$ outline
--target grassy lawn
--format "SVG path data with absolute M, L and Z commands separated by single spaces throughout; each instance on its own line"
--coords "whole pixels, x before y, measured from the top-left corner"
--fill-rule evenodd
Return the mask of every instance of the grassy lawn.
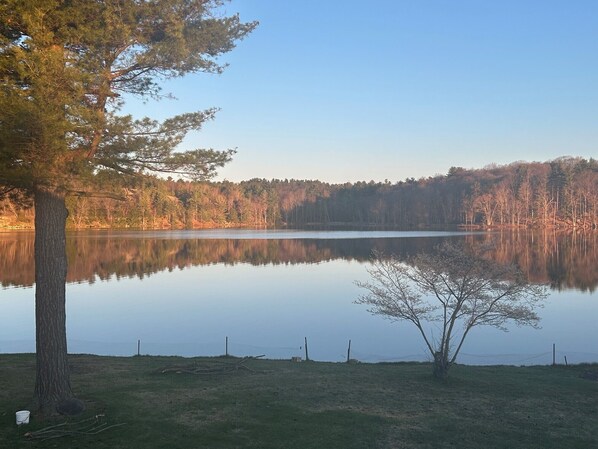
M 433 380 L 429 364 L 373 364 L 295 363 L 288 361 L 250 360 L 245 364 L 249 369 L 216 374 L 162 373 L 162 368 L 174 365 L 213 366 L 221 360 L 204 358 L 144 357 L 119 358 L 82 355 L 71 357 L 73 390 L 87 403 L 88 411 L 70 422 L 104 414 L 108 425 L 126 423 L 95 435 L 71 436 L 43 441 L 29 441 L 24 433 L 66 421 L 61 418 L 41 422 L 34 414 L 29 425 L 16 427 L 14 412 L 29 406 L 34 384 L 34 355 L 22 355 L 0 355 L 0 448 L 261 448 L 476 448 L 584 448 L 598 448 L 598 382 L 582 379 L 579 375 L 587 369 L 598 370 L 598 366 L 540 367 L 486 367 L 454 366 L 446 384 Z

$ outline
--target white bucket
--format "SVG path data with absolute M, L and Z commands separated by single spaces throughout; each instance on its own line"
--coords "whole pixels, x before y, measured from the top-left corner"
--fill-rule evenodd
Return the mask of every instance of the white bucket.
M 29 422 L 30 415 L 30 411 L 26 410 L 16 411 L 16 423 L 17 425 L 28 424 Z

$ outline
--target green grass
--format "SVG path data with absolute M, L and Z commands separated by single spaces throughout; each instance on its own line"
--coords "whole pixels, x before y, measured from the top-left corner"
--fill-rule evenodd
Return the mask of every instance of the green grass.
M 70 419 L 74 421 L 104 413 L 109 424 L 127 423 L 94 436 L 81 436 L 31 442 L 24 434 L 65 420 L 61 418 L 42 422 L 34 414 L 29 425 L 15 426 L 15 411 L 29 406 L 34 384 L 34 355 L 0 355 L 0 448 L 264 448 L 476 448 L 559 448 L 598 448 L 598 382 L 579 378 L 585 369 L 598 370 L 598 366 L 538 367 L 488 367 L 454 366 L 446 383 L 434 381 L 429 364 L 368 364 L 294 363 L 285 361 L 251 360 L 246 365 L 252 369 L 217 375 L 161 374 L 160 369 L 170 365 L 214 363 L 214 359 L 187 359 L 168 357 L 123 357 L 71 356 L 73 389 L 89 408 L 83 416 Z

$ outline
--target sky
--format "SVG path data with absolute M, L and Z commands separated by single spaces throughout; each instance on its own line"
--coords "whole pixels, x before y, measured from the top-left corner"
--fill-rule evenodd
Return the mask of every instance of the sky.
M 161 119 L 175 114 L 219 107 L 217 118 L 186 139 L 181 148 L 238 149 L 233 161 L 219 171 L 218 180 L 240 181 L 253 178 L 316 179 L 333 183 L 414 179 L 447 173 L 451 166 L 475 168 L 518 161 L 548 161 L 565 155 L 598 158 L 598 0 L 380 0 L 373 2 L 350 0 L 233 0 L 225 6 L 227 13 L 239 13 L 243 21 L 259 20 L 259 27 L 219 61 L 230 64 L 222 75 L 199 74 L 163 83 L 163 90 L 173 94 L 178 100 L 129 101 L 124 112 Z

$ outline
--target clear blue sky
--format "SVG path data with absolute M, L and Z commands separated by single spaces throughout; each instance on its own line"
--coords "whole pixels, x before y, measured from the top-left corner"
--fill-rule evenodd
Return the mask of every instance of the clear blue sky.
M 598 0 L 379 0 L 375 2 L 348 0 L 234 0 L 225 7 L 230 12 L 239 12 L 243 21 L 260 20 L 260 27 L 222 60 L 231 64 L 221 76 L 202 74 L 164 84 L 165 91 L 173 93 L 179 101 L 148 102 L 142 109 L 133 101 L 126 111 L 160 118 L 213 106 L 221 108 L 215 121 L 206 124 L 202 131 L 188 138 L 183 147 L 238 148 L 234 161 L 220 171 L 219 179 L 279 178 L 316 179 L 332 182 L 365 180 L 392 181 L 446 173 L 451 166 L 479 168 L 492 163 L 504 164 L 519 160 L 543 161 L 566 155 L 598 158 Z

